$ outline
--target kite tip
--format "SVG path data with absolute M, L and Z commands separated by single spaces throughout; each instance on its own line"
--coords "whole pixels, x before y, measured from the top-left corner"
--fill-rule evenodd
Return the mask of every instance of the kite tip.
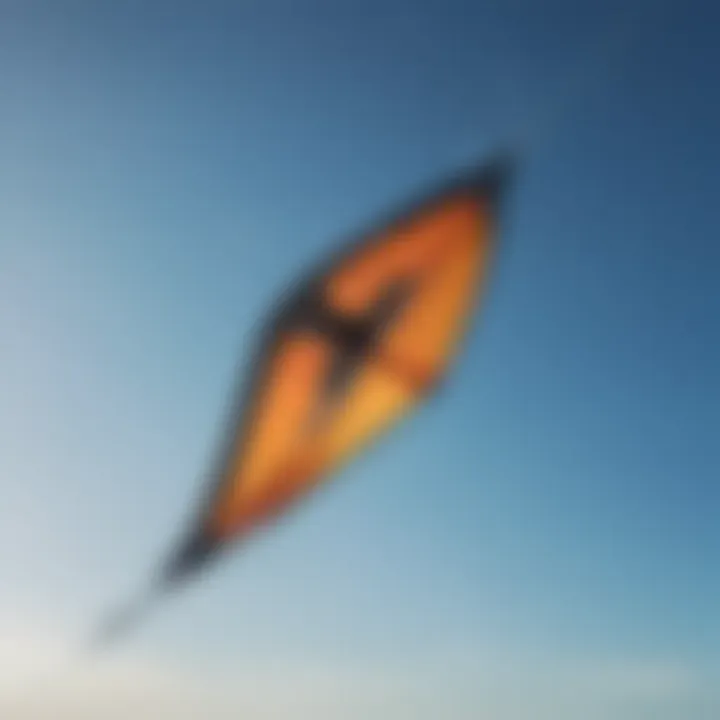
M 189 536 L 188 540 L 183 543 L 167 565 L 162 574 L 161 582 L 166 585 L 173 584 L 204 565 L 216 552 L 219 546 L 217 541 L 211 538 L 205 533 L 201 531 Z
M 493 201 L 502 199 L 517 170 L 520 160 L 520 153 L 517 148 L 506 147 L 497 151 L 487 159 L 469 172 L 468 183 L 476 193 L 481 194 L 485 197 L 490 197 Z

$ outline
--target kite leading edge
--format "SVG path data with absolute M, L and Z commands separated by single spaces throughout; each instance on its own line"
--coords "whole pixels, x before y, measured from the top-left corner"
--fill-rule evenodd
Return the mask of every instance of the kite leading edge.
M 289 293 L 269 320 L 237 413 L 228 426 L 229 431 L 206 497 L 186 539 L 150 585 L 149 594 L 104 625 L 95 640 L 103 644 L 128 629 L 155 598 L 205 566 L 227 548 L 270 522 L 327 480 L 332 474 L 431 394 L 448 371 L 483 290 L 499 229 L 503 202 L 513 169 L 512 160 L 506 157 L 489 162 L 415 201 L 388 221 L 378 224 Z

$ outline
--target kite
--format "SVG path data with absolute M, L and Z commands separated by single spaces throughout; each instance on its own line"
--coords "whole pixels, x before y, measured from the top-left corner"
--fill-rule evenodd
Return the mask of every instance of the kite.
M 334 473 L 431 395 L 446 375 L 466 333 L 487 278 L 499 229 L 502 204 L 513 164 L 504 157 L 480 166 L 420 198 L 375 227 L 285 295 L 266 325 L 257 354 L 210 482 L 208 491 L 186 537 L 151 584 L 150 593 L 104 626 L 98 638 L 107 640 L 126 628 L 148 601 L 192 575 L 222 553 L 272 521 L 325 483 Z

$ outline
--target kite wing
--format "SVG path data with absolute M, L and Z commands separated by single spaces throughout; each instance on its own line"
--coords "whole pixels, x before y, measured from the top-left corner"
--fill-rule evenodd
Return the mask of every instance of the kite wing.
M 509 168 L 505 161 L 484 167 L 431 194 L 362 237 L 349 251 L 334 259 L 287 297 L 268 327 L 238 422 L 234 425 L 208 497 L 186 543 L 182 545 L 163 575 L 166 582 L 173 582 L 231 543 L 272 520 L 327 479 L 330 475 L 427 397 L 446 373 L 468 325 L 485 280 L 497 230 L 500 203 Z

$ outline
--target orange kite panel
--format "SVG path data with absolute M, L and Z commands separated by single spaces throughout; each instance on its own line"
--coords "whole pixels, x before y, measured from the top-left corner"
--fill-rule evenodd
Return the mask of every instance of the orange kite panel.
M 369 317 L 386 292 L 400 282 L 410 281 L 411 292 L 377 331 L 371 346 L 354 358 L 355 366 L 338 393 L 329 399 L 324 391 L 342 349 L 335 346 L 332 334 L 324 333 L 322 323 L 310 331 L 292 329 L 278 332 L 273 356 L 268 359 L 270 369 L 254 404 L 252 421 L 243 442 L 238 443 L 224 483 L 209 514 L 208 531 L 217 539 L 227 539 L 260 525 L 310 490 L 390 426 L 425 396 L 451 360 L 474 303 L 486 265 L 493 225 L 485 197 L 463 193 L 417 213 L 375 237 L 328 272 L 319 282 L 319 291 L 337 324 Z

